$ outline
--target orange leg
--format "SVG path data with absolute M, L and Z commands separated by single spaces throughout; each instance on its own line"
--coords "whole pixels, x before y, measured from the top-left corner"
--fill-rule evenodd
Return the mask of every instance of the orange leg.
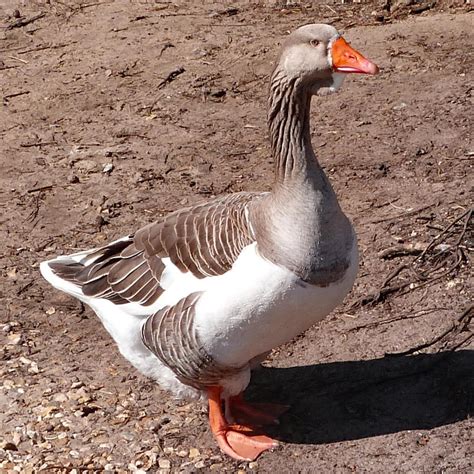
M 239 423 L 250 424 L 255 426 L 274 425 L 279 425 L 279 417 L 291 408 L 287 405 L 270 403 L 252 403 L 246 402 L 241 394 L 229 399 L 229 408 L 231 416 Z
M 221 395 L 222 391 L 221 387 L 216 386 L 208 388 L 209 408 L 209 419 L 212 432 L 221 450 L 234 459 L 252 461 L 256 459 L 261 453 L 278 445 L 276 441 L 264 435 L 257 433 L 251 426 L 239 425 L 229 425 L 225 419 L 222 407 Z

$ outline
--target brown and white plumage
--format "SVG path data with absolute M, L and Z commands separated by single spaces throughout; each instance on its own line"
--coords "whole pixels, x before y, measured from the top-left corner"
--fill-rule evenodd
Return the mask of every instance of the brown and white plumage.
M 263 194 L 251 193 L 236 193 L 174 212 L 157 222 L 152 223 L 138 230 L 135 234 L 90 252 L 81 263 L 67 264 L 61 260 L 48 264 L 58 276 L 65 278 L 81 287 L 85 296 L 107 299 L 119 305 L 134 302 L 138 303 L 146 307 L 151 305 L 160 297 L 164 290 L 160 283 L 165 269 L 163 258 L 168 258 L 181 272 L 190 272 L 193 276 L 200 278 L 221 275 L 230 269 L 244 247 L 255 241 L 248 219 L 249 206 L 260 199 Z
M 334 92 L 343 82 L 343 73 L 353 72 L 375 74 L 378 68 L 348 46 L 333 27 L 326 25 L 308 25 L 295 31 L 286 41 L 271 79 L 268 120 L 272 150 L 275 161 L 275 182 L 271 193 L 238 193 L 180 210 L 104 247 L 57 258 L 41 264 L 42 275 L 56 287 L 80 299 L 94 310 L 116 342 L 122 354 L 143 373 L 154 378 L 164 387 L 182 396 L 205 396 L 209 398 L 211 427 L 221 449 L 236 459 L 252 459 L 275 444 L 272 440 L 253 431 L 243 430 L 229 425 L 230 417 L 252 416 L 257 422 L 268 421 L 281 412 L 281 407 L 267 408 L 266 414 L 244 403 L 238 396 L 248 386 L 252 365 L 274 347 L 287 341 L 327 315 L 344 297 L 351 288 L 357 272 L 357 246 L 354 230 L 338 204 L 337 198 L 313 151 L 309 130 L 311 96 Z M 221 405 L 221 398 L 225 405 L 225 417 Z

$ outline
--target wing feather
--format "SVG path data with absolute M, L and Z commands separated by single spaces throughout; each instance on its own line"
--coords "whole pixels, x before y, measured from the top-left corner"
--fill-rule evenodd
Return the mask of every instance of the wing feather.
M 108 299 L 117 304 L 136 302 L 144 306 L 152 305 L 164 291 L 160 285 L 161 277 L 166 267 L 164 259 L 167 258 L 183 272 L 190 272 L 198 278 L 221 275 L 230 269 L 243 248 L 255 240 L 249 220 L 249 209 L 265 194 L 237 193 L 175 212 L 158 221 L 141 228 L 136 234 L 119 240 L 86 254 L 79 262 L 71 259 L 50 262 L 51 269 L 62 278 L 72 282 L 81 287 L 84 295 Z
M 204 349 L 199 337 L 194 321 L 196 305 L 201 295 L 199 292 L 188 295 L 173 306 L 166 306 L 148 318 L 142 326 L 142 339 L 147 348 L 152 352 L 168 367 L 172 370 L 182 382 L 200 389 L 218 383 L 221 379 L 241 371 L 240 367 L 227 367 L 217 363 Z

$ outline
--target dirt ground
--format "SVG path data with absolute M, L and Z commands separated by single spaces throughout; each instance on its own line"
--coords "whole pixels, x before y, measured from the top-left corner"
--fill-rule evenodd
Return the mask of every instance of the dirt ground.
M 0 6 L 0 86 L 3 103 L 0 113 L 0 300 L 0 472 L 270 472 L 474 472 L 473 435 L 474 354 L 471 323 L 473 286 L 468 253 L 472 250 L 473 157 L 472 124 L 473 16 L 468 2 L 367 1 L 353 2 L 233 2 L 76 1 L 1 1 Z M 281 446 L 252 463 L 239 463 L 222 456 L 208 429 L 205 406 L 175 400 L 128 365 L 91 311 L 48 286 L 38 274 L 38 262 L 58 254 L 90 248 L 128 233 L 180 206 L 238 190 L 269 190 L 273 166 L 265 127 L 267 81 L 282 38 L 298 25 L 321 21 L 334 23 L 357 48 L 381 66 L 382 73 L 375 77 L 349 77 L 339 95 L 313 100 L 313 145 L 359 235 L 361 264 L 358 282 L 342 308 L 292 342 L 275 350 L 254 377 L 247 397 L 292 404 L 272 434 L 281 441 Z

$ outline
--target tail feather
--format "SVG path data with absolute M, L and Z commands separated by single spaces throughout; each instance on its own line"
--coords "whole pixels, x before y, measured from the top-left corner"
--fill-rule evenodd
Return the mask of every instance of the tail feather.
M 58 289 L 79 299 L 84 302 L 85 296 L 82 291 L 81 286 L 74 283 L 74 275 L 82 270 L 78 267 L 83 267 L 82 265 L 71 259 L 68 260 L 64 258 L 60 258 L 40 263 L 40 271 L 43 277 L 53 286 Z
M 72 260 L 67 260 L 63 259 L 61 260 L 54 260 L 47 262 L 49 266 L 56 275 L 61 278 L 65 279 L 69 281 L 75 281 L 80 271 L 81 273 L 85 266 Z
M 132 241 L 132 236 L 127 236 L 102 247 L 65 256 L 60 256 L 54 259 L 40 263 L 40 269 L 41 273 L 46 280 L 56 288 L 69 294 L 79 299 L 84 302 L 88 302 L 92 296 L 106 297 L 113 302 L 121 304 L 128 302 L 112 291 L 109 286 L 107 279 L 107 275 L 110 268 L 120 256 L 121 252 L 129 246 Z M 101 289 L 104 291 L 94 292 L 91 296 L 91 291 Z M 87 288 L 88 284 L 92 288 Z M 91 272 L 94 273 L 91 277 Z

